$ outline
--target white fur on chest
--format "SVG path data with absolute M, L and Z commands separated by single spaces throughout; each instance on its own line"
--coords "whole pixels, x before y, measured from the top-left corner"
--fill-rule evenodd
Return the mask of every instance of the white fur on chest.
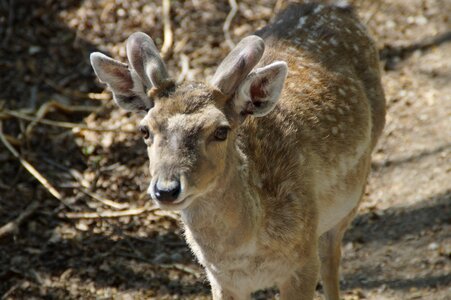
M 257 244 L 257 238 L 232 250 L 228 246 L 226 251 L 219 243 L 214 245 L 199 245 L 187 227 L 185 234 L 188 242 L 193 252 L 199 261 L 214 278 L 216 281 L 220 281 L 221 285 L 232 289 L 250 293 L 259 289 L 268 288 L 285 281 L 295 271 L 294 267 L 296 264 L 291 261 L 292 257 L 288 258 L 281 255 L 276 256 L 272 255 L 267 255 Z
M 215 261 L 208 261 L 206 264 L 207 271 L 212 273 L 216 279 L 221 281 L 222 284 L 235 290 L 251 292 L 261 289 L 272 287 L 285 281 L 296 269 L 292 266 L 297 265 L 290 260 L 293 258 L 285 258 L 281 256 L 266 255 L 259 250 L 254 243 L 250 243 L 239 248 L 234 251 L 223 254 L 222 258 Z

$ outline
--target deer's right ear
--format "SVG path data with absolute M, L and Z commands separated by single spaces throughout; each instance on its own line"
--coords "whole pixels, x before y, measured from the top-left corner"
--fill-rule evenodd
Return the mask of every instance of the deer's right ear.
M 280 98 L 288 70 L 287 64 L 282 61 L 276 61 L 268 65 L 254 70 L 243 81 L 239 87 L 233 101 L 236 112 L 243 116 L 252 115 L 255 117 L 260 117 L 264 116 L 273 110 Z
M 101 82 L 106 83 L 112 91 L 115 102 L 122 108 L 129 111 L 140 111 L 147 110 L 153 106 L 147 98 L 144 91 L 144 86 L 134 70 L 129 68 L 127 65 L 113 59 L 99 52 L 95 52 L 90 55 L 90 61 L 95 73 Z

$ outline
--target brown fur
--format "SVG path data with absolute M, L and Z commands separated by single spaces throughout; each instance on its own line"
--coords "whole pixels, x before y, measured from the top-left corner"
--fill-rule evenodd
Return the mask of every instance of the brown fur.
M 320 268 L 325 288 L 327 299 L 338 299 L 338 271 L 341 239 L 346 228 L 354 216 L 368 176 L 371 152 L 384 126 L 385 102 L 380 80 L 378 56 L 374 44 L 349 8 L 312 5 L 293 5 L 283 12 L 268 26 L 257 32 L 265 41 L 266 49 L 258 66 L 265 66 L 277 60 L 286 61 L 289 71 L 281 97 L 275 109 L 269 114 L 260 118 L 240 116 L 233 111 L 233 96 L 224 95 L 217 89 L 207 84 L 187 83 L 176 86 L 169 94 L 154 98 L 155 105 L 141 123 L 149 127 L 154 137 L 149 141 L 150 177 L 169 178 L 182 173 L 187 181 L 186 197 L 190 199 L 190 204 L 181 211 L 187 240 L 201 264 L 205 267 L 212 286 L 214 299 L 241 299 L 250 295 L 255 289 L 278 285 L 281 291 L 281 299 L 312 299 Z M 224 125 L 231 127 L 227 140 L 223 142 L 214 140 L 215 128 Z M 252 87 L 252 92 L 257 98 L 265 96 L 264 91 Z

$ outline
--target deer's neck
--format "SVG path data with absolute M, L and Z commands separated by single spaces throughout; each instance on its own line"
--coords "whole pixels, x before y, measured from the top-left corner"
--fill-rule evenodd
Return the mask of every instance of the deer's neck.
M 203 252 L 210 250 L 214 252 L 226 251 L 230 247 L 235 248 L 239 247 L 249 241 L 258 228 L 261 218 L 261 208 L 260 199 L 249 183 L 249 172 L 246 158 L 244 154 L 237 150 L 234 154 L 222 177 L 217 179 L 214 187 L 200 198 L 195 200 L 190 206 L 182 211 L 182 217 L 185 227 L 187 239 L 194 251 L 199 252 L 193 248 L 200 247 Z M 224 249 L 218 249 L 218 247 L 224 247 Z

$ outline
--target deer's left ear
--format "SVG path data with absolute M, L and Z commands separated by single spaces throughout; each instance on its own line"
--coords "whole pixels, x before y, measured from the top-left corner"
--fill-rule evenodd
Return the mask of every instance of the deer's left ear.
M 236 112 L 241 115 L 252 115 L 256 117 L 261 117 L 267 114 L 273 110 L 278 101 L 282 91 L 287 74 L 288 68 L 286 63 L 282 61 L 276 61 L 264 67 L 256 69 L 249 74 L 240 85 L 237 90 L 233 100 L 234 107 Z
M 153 103 L 148 98 L 145 93 L 145 88 L 135 71 L 126 65 L 103 54 L 98 52 L 95 52 L 90 55 L 90 61 L 95 73 L 101 82 L 106 83 L 112 91 L 114 99 L 118 106 L 128 111 L 144 111 L 152 107 Z

